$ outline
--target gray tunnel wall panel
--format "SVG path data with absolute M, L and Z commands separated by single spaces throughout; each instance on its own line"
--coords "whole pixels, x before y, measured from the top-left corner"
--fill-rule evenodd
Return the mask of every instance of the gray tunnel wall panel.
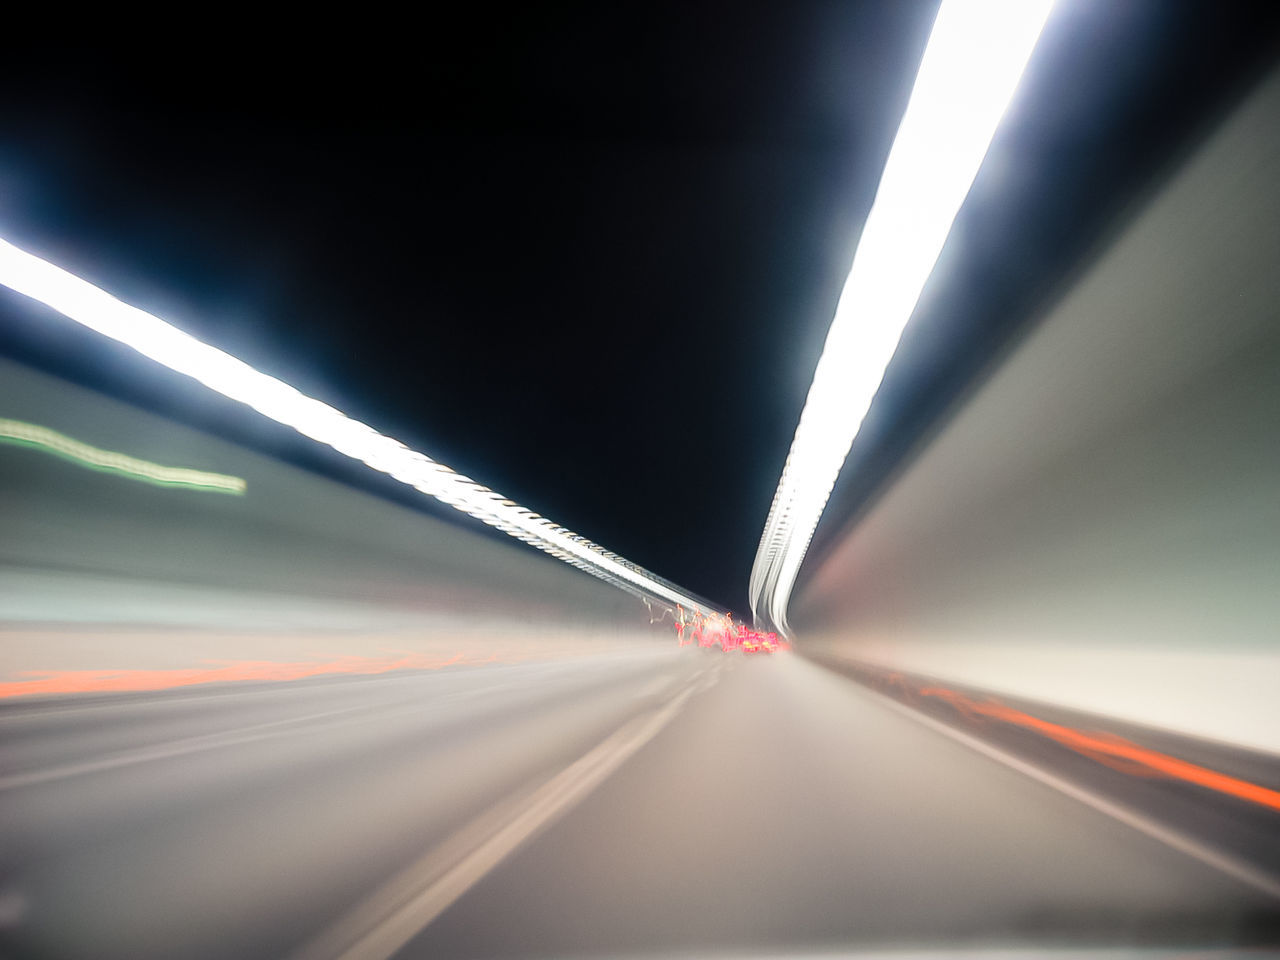
M 36 423 L 98 448 L 158 463 L 239 476 L 248 482 L 244 496 L 162 487 L 92 470 L 42 451 L 0 443 L 0 681 L 26 670 L 177 666 L 210 657 L 323 657 L 398 651 L 524 651 L 658 638 L 643 601 L 517 542 L 484 535 L 352 489 L 6 361 L 0 361 L 0 417 Z
M 806 568 L 791 613 L 802 646 L 1280 753 L 1280 368 L 1280 74 L 1273 74 L 1250 96 L 1137 213 L 1052 311 L 972 394 L 853 525 L 817 569 Z

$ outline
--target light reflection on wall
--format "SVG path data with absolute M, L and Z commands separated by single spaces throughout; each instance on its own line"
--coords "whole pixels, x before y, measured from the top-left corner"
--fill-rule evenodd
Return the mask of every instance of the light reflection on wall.
M 0 418 L 0 442 L 30 448 L 54 455 L 79 466 L 162 486 L 176 487 L 231 494 L 244 494 L 247 484 L 243 478 L 206 471 L 162 465 L 117 452 L 99 449 L 46 427 L 11 419 Z
M 456 668 L 634 650 L 640 641 L 665 649 L 666 628 L 651 625 L 642 600 L 525 547 L 370 496 L 0 359 L 0 405 L 5 433 L 28 449 L 0 447 L 0 698 L 152 690 L 183 686 Z M 250 491 L 250 496 L 203 496 L 171 481 L 195 478 Z M 114 482 L 102 469 L 147 483 Z M 68 468 L 68 457 L 94 470 Z

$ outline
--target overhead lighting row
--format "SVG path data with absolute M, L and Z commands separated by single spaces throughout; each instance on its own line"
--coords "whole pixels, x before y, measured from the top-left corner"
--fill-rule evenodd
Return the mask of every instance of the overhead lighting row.
M 634 564 L 392 438 L 228 354 L 197 339 L 152 314 L 121 301 L 87 281 L 0 238 L 0 283 L 103 335 L 120 342 L 172 370 L 195 379 L 216 392 L 251 407 L 263 415 L 442 502 L 575 567 L 626 590 L 694 610 L 711 612 L 708 605 Z
M 749 582 L 749 601 L 757 622 L 789 635 L 788 608 L 800 567 L 842 467 L 917 302 L 1022 75 L 1048 15 L 1052 0 L 944 0 L 936 19 L 911 94 L 853 258 L 762 535 Z

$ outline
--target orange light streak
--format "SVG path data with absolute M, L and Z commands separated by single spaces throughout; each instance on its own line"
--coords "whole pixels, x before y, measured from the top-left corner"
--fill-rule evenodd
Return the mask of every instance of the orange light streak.
M 454 665 L 498 662 L 496 655 L 480 656 L 456 653 L 446 658 L 414 654 L 380 657 L 347 656 L 327 661 L 203 661 L 208 665 L 174 669 L 134 669 L 27 671 L 18 676 L 29 678 L 0 683 L 0 699 L 26 696 L 83 693 L 154 691 L 202 684 L 252 681 L 265 682 L 287 681 L 325 675 L 374 675 L 403 670 L 432 670 Z
M 1039 733 L 1074 751 L 1126 774 L 1145 777 L 1162 777 L 1188 783 L 1280 811 L 1280 792 L 1142 747 L 1117 735 L 1096 731 L 1087 732 L 1047 721 L 1003 704 L 992 698 L 978 700 L 942 686 L 927 686 L 914 691 L 917 695 L 944 700 L 969 720 L 990 718 Z M 900 674 L 892 673 L 884 677 L 888 682 L 903 689 L 909 689 Z

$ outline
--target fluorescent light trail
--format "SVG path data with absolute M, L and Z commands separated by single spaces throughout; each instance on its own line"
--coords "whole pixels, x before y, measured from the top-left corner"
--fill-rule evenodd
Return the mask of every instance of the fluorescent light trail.
M 984 157 L 1048 15 L 1052 0 L 943 0 L 838 304 L 765 526 L 751 574 L 749 593 L 753 614 L 786 634 L 788 602 L 802 561 L 843 464 L 923 288 Z
M 48 428 L 16 420 L 0 418 L 0 443 L 9 443 L 41 450 L 85 467 L 163 486 L 178 487 L 242 495 L 247 487 L 244 478 L 186 468 L 165 466 L 112 451 L 96 448 Z
M 100 288 L 0 238 L 0 282 L 87 327 L 127 345 L 164 366 L 198 380 L 216 392 L 250 406 L 258 412 L 566 562 L 626 590 L 660 598 L 673 604 L 706 611 L 711 608 L 664 580 L 389 437 L 220 350 L 202 342 L 141 309 L 125 304 Z

